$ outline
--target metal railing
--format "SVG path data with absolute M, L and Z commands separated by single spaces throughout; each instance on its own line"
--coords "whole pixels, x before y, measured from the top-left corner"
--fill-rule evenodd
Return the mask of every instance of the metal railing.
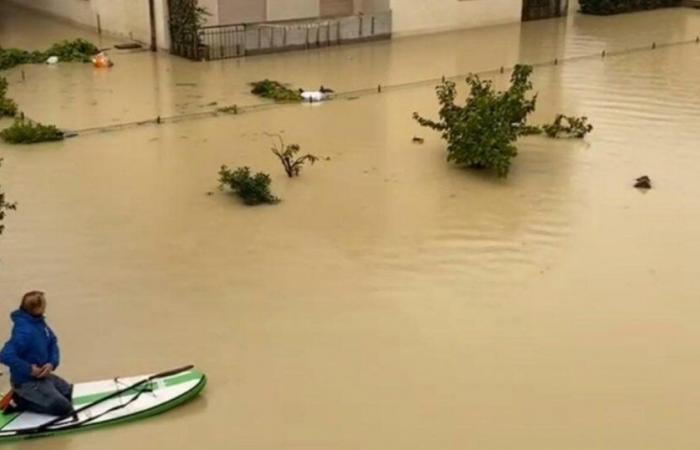
M 392 19 L 391 10 L 381 13 L 332 18 L 324 18 L 293 21 L 244 24 L 219 25 L 202 27 L 198 32 L 196 37 L 186 41 L 190 44 L 173 45 L 172 52 L 183 57 L 198 60 L 214 60 L 239 57 L 252 54 L 322 47 L 357 41 L 390 38 L 392 31 Z

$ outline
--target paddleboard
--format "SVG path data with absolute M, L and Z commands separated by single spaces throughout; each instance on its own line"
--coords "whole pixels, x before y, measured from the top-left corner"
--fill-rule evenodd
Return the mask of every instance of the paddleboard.
M 206 383 L 206 376 L 191 366 L 154 374 L 74 384 L 73 402 L 77 415 L 77 420 L 71 417 L 58 417 L 26 412 L 0 414 L 0 443 L 22 439 L 76 432 L 146 418 L 169 410 L 190 400 L 202 391 Z

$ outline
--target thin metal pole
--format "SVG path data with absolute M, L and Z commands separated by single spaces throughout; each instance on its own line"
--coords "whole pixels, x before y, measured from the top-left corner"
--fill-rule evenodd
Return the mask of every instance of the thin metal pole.
M 149 4 L 150 25 L 151 39 L 150 50 L 154 52 L 157 51 L 157 45 L 156 26 L 155 11 L 155 7 L 154 0 L 148 0 Z

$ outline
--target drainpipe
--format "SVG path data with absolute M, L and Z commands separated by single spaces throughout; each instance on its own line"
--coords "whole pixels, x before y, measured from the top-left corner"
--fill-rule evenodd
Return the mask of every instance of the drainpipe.
M 157 51 L 156 23 L 155 8 L 154 0 L 148 0 L 149 4 L 150 27 L 151 39 L 150 46 L 150 50 L 154 52 Z

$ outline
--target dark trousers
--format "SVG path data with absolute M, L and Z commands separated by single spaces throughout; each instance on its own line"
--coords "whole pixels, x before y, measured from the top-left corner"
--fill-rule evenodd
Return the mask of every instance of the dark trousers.
M 32 412 L 56 416 L 63 416 L 72 414 L 74 410 L 72 403 L 72 398 L 73 386 L 61 378 L 53 374 L 51 374 L 45 378 L 30 381 L 14 387 L 15 399 L 19 409 Z

